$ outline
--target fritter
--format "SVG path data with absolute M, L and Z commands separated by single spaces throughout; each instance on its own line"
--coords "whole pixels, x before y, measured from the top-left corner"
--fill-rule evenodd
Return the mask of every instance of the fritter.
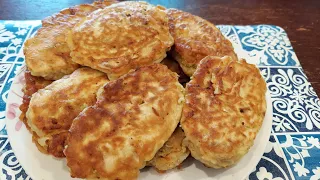
M 166 57 L 166 52 L 170 49 L 173 44 L 173 39 L 169 32 L 168 21 L 167 15 L 162 7 L 150 5 L 144 2 L 121 2 L 94 12 L 85 19 L 76 25 L 68 35 L 68 44 L 71 50 L 72 60 L 77 63 L 107 73 L 110 80 L 113 80 L 128 72 L 130 69 L 134 69 L 140 66 L 155 63 L 159 63 L 162 59 Z
M 189 150 L 183 142 L 184 138 L 185 140 L 185 135 L 182 129 L 178 126 L 167 142 L 164 145 L 156 154 L 154 158 L 149 162 L 148 161 L 148 165 L 155 167 L 157 170 L 164 171 L 171 169 L 172 169 L 178 166 L 189 156 L 190 152 Z
M 181 85 L 182 84 L 185 88 L 185 84 L 190 80 L 189 76 L 186 75 L 183 71 L 178 62 L 174 60 L 171 56 L 167 56 L 166 58 L 161 61 L 161 64 L 166 65 L 171 71 L 175 72 L 179 75 L 179 79 L 178 79 Z
M 265 97 L 266 89 L 266 84 L 260 73 L 259 69 L 254 65 L 246 63 L 246 60 L 235 61 L 228 57 L 219 58 L 219 57 L 208 56 L 201 61 L 196 71 L 189 82 L 186 87 L 186 102 L 183 108 L 183 114 L 180 122 L 186 135 L 186 139 L 183 143 L 188 146 L 192 156 L 209 167 L 218 168 L 222 168 L 230 166 L 239 161 L 248 151 L 253 144 L 256 136 L 262 124 L 266 110 L 266 101 Z
M 19 107 L 21 113 L 19 117 L 20 120 L 24 123 L 26 127 L 33 135 L 33 140 L 37 146 L 39 150 L 40 151 L 44 153 L 46 152 L 44 148 L 37 143 L 38 136 L 31 130 L 27 122 L 26 113 L 28 109 L 31 97 L 35 93 L 40 89 L 44 88 L 53 82 L 54 81 L 48 80 L 43 79 L 45 78 L 40 77 L 36 77 L 31 75 L 30 71 L 26 70 L 24 75 L 25 79 L 25 84 L 23 89 L 22 90 L 24 94 L 22 103 Z
M 167 13 L 169 17 L 169 22 L 170 32 L 174 39 L 175 44 L 172 49 L 172 54 L 174 58 L 178 61 L 183 70 L 188 76 L 192 76 L 200 60 L 208 55 L 219 56 L 223 56 L 227 55 L 233 57 L 231 58 L 238 59 L 233 49 L 231 42 L 225 38 L 219 30 L 213 24 L 206 20 L 192 14 L 175 9 L 168 9 Z
M 25 61 L 30 71 L 33 76 L 41 76 L 46 79 L 53 80 L 61 79 L 60 78 L 65 75 L 70 74 L 80 66 L 72 61 L 71 62 L 70 50 L 66 42 L 66 35 L 74 25 L 96 9 L 102 8 L 111 4 L 116 1 L 105 1 L 103 2 L 96 2 L 92 4 L 84 4 L 64 9 L 58 13 L 46 18 L 42 22 L 42 26 L 37 32 L 35 36 L 27 40 L 24 46 Z
M 24 74 L 25 80 L 25 84 L 23 89 L 22 90 L 24 94 L 22 103 L 19 108 L 21 110 L 21 114 L 19 118 L 26 126 L 29 131 L 30 129 L 30 128 L 27 123 L 26 113 L 28 109 L 30 101 L 31 98 L 34 93 L 52 83 L 54 81 L 46 80 L 41 77 L 36 77 L 31 75 L 30 71 L 26 70 Z
M 67 160 L 67 164 L 70 169 L 72 177 L 84 178 L 119 179 L 136 179 L 139 173 L 139 169 L 143 168 L 148 160 L 149 162 L 169 138 L 174 131 L 180 121 L 183 103 L 184 103 L 184 88 L 179 84 L 177 74 L 169 70 L 166 66 L 159 64 L 144 66 L 132 71 L 116 80 L 111 81 L 99 90 L 96 104 L 85 109 L 73 122 L 67 142 L 67 146 L 64 152 Z
M 108 82 L 107 76 L 103 73 L 89 68 L 79 68 L 70 75 L 66 75 L 62 79 L 55 81 L 49 85 L 33 94 L 30 101 L 29 107 L 26 113 L 27 123 L 31 130 L 36 133 L 36 143 L 40 145 L 45 152 L 56 157 L 64 157 L 63 150 L 66 137 L 68 131 L 74 118 L 85 108 L 92 105 L 96 102 L 96 93 L 101 86 Z

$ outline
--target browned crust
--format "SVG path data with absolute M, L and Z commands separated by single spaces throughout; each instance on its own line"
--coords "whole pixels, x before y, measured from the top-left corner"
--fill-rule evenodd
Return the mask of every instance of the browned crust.
M 24 52 L 26 59 L 26 63 L 33 76 L 40 76 L 46 79 L 55 80 L 59 79 L 63 76 L 71 73 L 80 66 L 72 61 L 71 62 L 70 50 L 66 42 L 66 36 L 69 31 L 77 23 L 89 14 L 95 10 L 105 7 L 118 1 L 99 1 L 92 4 L 83 4 L 64 9 L 57 13 L 42 20 L 42 26 L 37 32 L 35 36 L 27 40 L 24 46 Z
M 43 79 L 45 78 L 40 77 L 36 77 L 31 75 L 30 71 L 27 70 L 24 75 L 25 77 L 25 85 L 22 91 L 23 91 L 24 95 L 23 94 L 23 99 L 22 103 L 19 108 L 21 110 L 21 114 L 19 118 L 25 125 L 30 132 L 30 128 L 27 123 L 26 113 L 28 109 L 31 97 L 34 93 L 52 83 L 52 81 L 48 80 Z
M 66 144 L 65 143 L 65 142 L 67 138 L 68 133 L 67 131 L 52 135 L 52 139 L 51 140 L 46 142 L 47 144 L 47 148 L 48 154 L 50 154 L 54 156 L 55 157 L 65 157 L 64 153 L 63 152 L 64 149 Z
M 184 71 L 187 75 L 191 76 L 195 70 L 200 60 L 209 55 L 218 56 L 223 56 L 228 55 L 235 59 L 238 59 L 233 49 L 231 42 L 225 38 L 219 30 L 213 24 L 206 20 L 192 14 L 175 9 L 168 9 L 167 13 L 169 17 L 169 22 L 170 32 L 174 39 L 175 43 L 172 49 L 172 53 L 173 57 L 177 60 Z
M 154 157 L 148 164 L 152 166 L 159 172 L 164 171 L 175 168 L 181 166 L 182 162 L 189 156 L 190 152 L 189 150 L 183 142 L 184 138 L 185 140 L 185 135 L 181 127 L 178 126 L 167 142 L 164 145 L 157 153 Z
M 52 83 L 52 81 L 48 80 L 43 79 L 45 78 L 40 77 L 36 77 L 31 75 L 30 71 L 27 70 L 24 75 L 25 77 L 25 84 L 23 90 L 22 90 L 24 94 L 22 103 L 19 107 L 21 113 L 19 117 L 19 119 L 23 122 L 30 133 L 32 133 L 33 138 L 32 138 L 34 143 L 36 144 L 40 152 L 45 153 L 47 154 L 47 150 L 38 144 L 38 140 L 37 142 L 38 136 L 34 133 L 32 132 L 27 122 L 26 113 L 28 109 L 31 97 L 34 93 Z
M 60 148 L 64 148 L 64 144 L 66 133 L 59 135 L 55 135 L 61 137 L 59 138 L 53 138 L 53 141 L 48 141 L 48 147 L 46 148 L 42 146 L 38 143 L 39 136 L 34 132 L 31 130 L 27 122 L 26 113 L 28 109 L 31 97 L 31 96 L 39 90 L 44 88 L 53 82 L 50 80 L 45 80 L 44 78 L 40 77 L 36 77 L 31 75 L 30 71 L 27 70 L 24 75 L 25 77 L 25 83 L 26 83 L 22 91 L 23 91 L 24 95 L 23 96 L 23 101 L 19 108 L 21 111 L 19 118 L 25 125 L 26 127 L 32 135 L 32 140 L 35 144 L 39 151 L 45 154 L 51 154 L 55 156 L 56 157 L 64 157 L 63 151 L 64 150 Z M 56 151 L 56 149 L 61 149 L 60 151 Z
M 170 56 L 168 56 L 160 62 L 162 63 L 160 64 L 163 64 L 167 66 L 170 70 L 177 73 L 179 77 L 179 79 L 178 79 L 181 85 L 182 84 L 185 88 L 186 83 L 190 81 L 189 75 L 188 77 L 183 71 L 178 62 L 176 61 L 169 55 Z

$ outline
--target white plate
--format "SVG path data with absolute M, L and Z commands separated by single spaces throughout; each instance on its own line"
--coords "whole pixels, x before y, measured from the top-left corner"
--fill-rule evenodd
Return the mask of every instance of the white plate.
M 22 98 L 23 94 L 21 90 L 23 86 L 25 66 L 23 66 L 17 75 L 11 87 L 8 97 L 6 109 L 6 119 L 8 136 L 13 150 L 20 163 L 28 174 L 35 180 L 71 180 L 65 160 L 60 160 L 44 154 L 40 153 L 33 142 L 31 135 L 23 124 L 19 120 L 20 111 L 18 107 L 22 102 Z M 204 167 L 202 164 L 191 158 L 184 162 L 182 169 L 169 171 L 161 175 L 151 168 L 146 168 L 142 170 L 139 179 L 146 179 L 159 180 L 163 179 L 170 180 L 192 180 L 196 179 L 207 180 L 221 179 L 225 180 L 244 179 L 253 171 L 264 152 L 265 148 L 270 136 L 272 124 L 272 105 L 269 93 L 266 94 L 267 103 L 267 112 L 262 126 L 255 140 L 254 146 L 250 149 L 249 153 L 244 156 L 239 163 L 229 168 L 218 170 Z

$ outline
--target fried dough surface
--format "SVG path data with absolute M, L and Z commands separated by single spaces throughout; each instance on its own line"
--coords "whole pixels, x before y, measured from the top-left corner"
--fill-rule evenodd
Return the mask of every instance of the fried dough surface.
M 45 78 L 40 77 L 32 76 L 30 71 L 26 70 L 24 74 L 25 80 L 25 84 L 22 90 L 23 94 L 24 92 L 22 103 L 19 107 L 21 113 L 19 117 L 20 120 L 24 123 L 26 127 L 32 135 L 32 139 L 33 141 L 36 145 L 40 152 L 41 151 L 43 153 L 47 153 L 45 149 L 37 143 L 38 136 L 37 135 L 37 134 L 32 131 L 29 126 L 27 122 L 27 120 L 26 113 L 29 107 L 30 100 L 33 94 L 37 92 L 39 89 L 43 89 L 44 88 L 53 82 L 54 81 L 48 80 L 43 79 Z
M 67 142 L 67 147 L 64 152 L 67 159 L 67 164 L 70 169 L 72 177 L 84 178 L 119 179 L 137 179 L 139 170 L 145 166 L 146 162 L 151 160 L 157 152 L 169 138 L 175 129 L 180 119 L 181 115 L 184 98 L 184 90 L 178 81 L 177 74 L 170 71 L 166 66 L 159 64 L 152 64 L 154 65 L 144 66 L 108 83 L 99 91 L 96 104 L 85 109 L 73 122 Z
M 190 152 L 189 150 L 183 142 L 184 138 L 185 140 L 185 135 L 181 127 L 178 126 L 167 142 L 164 145 L 156 154 L 154 158 L 149 162 L 148 161 L 148 165 L 155 167 L 157 170 L 164 171 L 177 167 L 189 156 Z
M 174 9 L 168 9 L 166 11 L 169 17 L 169 22 L 170 32 L 174 39 L 175 43 L 172 49 L 172 54 L 174 58 L 178 61 L 183 70 L 188 76 L 192 76 L 196 68 L 200 61 L 202 59 L 208 55 L 219 56 L 223 56 L 228 55 L 236 59 L 237 57 L 233 49 L 231 42 L 224 37 L 218 28 L 208 21 L 202 18 L 180 10 Z
M 38 31 L 35 36 L 29 39 L 25 42 L 24 47 L 25 61 L 30 71 L 33 76 L 40 76 L 50 80 L 55 80 L 59 79 L 63 76 L 71 73 L 80 66 L 72 61 L 71 62 L 70 50 L 66 42 L 66 35 L 74 25 L 80 21 L 89 14 L 94 11 L 100 8 L 103 8 L 117 1 L 105 1 L 103 2 L 96 2 L 92 4 L 84 4 L 78 5 L 62 10 L 58 13 L 46 18 L 42 22 L 42 27 Z
M 29 131 L 30 129 L 30 128 L 27 123 L 26 112 L 27 112 L 32 95 L 40 89 L 44 88 L 48 85 L 52 83 L 54 81 L 46 80 L 41 77 L 36 77 L 31 75 L 30 71 L 27 70 L 24 74 L 25 80 L 25 84 L 23 89 L 22 90 L 24 94 L 22 103 L 19 108 L 21 110 L 21 114 L 19 118 L 26 126 Z
M 50 154 L 56 157 L 64 157 L 63 150 L 66 137 L 68 131 L 74 118 L 85 108 L 96 103 L 96 94 L 99 88 L 104 84 L 108 82 L 108 78 L 104 73 L 88 68 L 79 68 L 70 75 L 65 76 L 61 79 L 54 82 L 44 88 L 39 90 L 32 95 L 26 115 L 27 119 L 27 124 L 36 135 L 34 138 L 46 153 Z
M 253 144 L 256 136 L 262 124 L 266 110 L 266 102 L 265 98 L 266 88 L 266 84 L 260 73 L 259 69 L 254 65 L 246 63 L 246 60 L 235 61 L 228 57 L 219 58 L 219 57 L 208 56 L 201 61 L 191 80 L 186 87 L 186 102 L 183 108 L 183 114 L 180 122 L 187 138 L 184 142 L 190 150 L 192 156 L 209 167 L 220 168 L 231 166 L 240 160 L 248 151 Z
M 170 49 L 173 43 L 173 39 L 169 32 L 168 21 L 167 15 L 162 7 L 155 6 L 142 2 L 121 2 L 97 11 L 91 14 L 85 19 L 76 25 L 68 35 L 68 44 L 71 50 L 72 60 L 77 63 L 107 73 L 110 80 L 116 79 L 130 70 L 143 65 L 148 65 L 154 63 L 158 63 L 166 56 L 166 52 Z

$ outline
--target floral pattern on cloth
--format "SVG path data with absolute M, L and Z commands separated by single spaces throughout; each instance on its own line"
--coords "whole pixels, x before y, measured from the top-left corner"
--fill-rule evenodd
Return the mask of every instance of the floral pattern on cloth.
M 320 147 L 319 143 L 320 135 L 320 102 L 318 97 L 304 73 L 297 58 L 287 35 L 283 29 L 279 27 L 270 25 L 244 26 L 239 26 L 219 25 L 218 27 L 221 31 L 232 43 L 236 52 L 240 58 L 244 58 L 250 63 L 256 64 L 260 68 L 262 76 L 265 78 L 272 100 L 274 113 L 273 113 L 272 132 L 264 154 L 256 167 L 247 178 L 251 180 L 274 180 L 309 179 L 313 180 L 320 179 Z M 13 80 L 19 69 L 24 63 L 24 58 L 22 50 L 24 41 L 35 34 L 37 29 L 41 26 L 41 21 L 0 21 L 0 91 L 1 95 L 0 102 L 0 180 L 31 180 L 31 177 L 24 170 L 15 156 L 10 145 L 6 130 L 5 119 L 15 117 L 18 110 L 18 104 L 9 104 L 6 111 L 6 102 L 8 93 Z M 16 130 L 20 129 L 22 125 L 17 123 Z

